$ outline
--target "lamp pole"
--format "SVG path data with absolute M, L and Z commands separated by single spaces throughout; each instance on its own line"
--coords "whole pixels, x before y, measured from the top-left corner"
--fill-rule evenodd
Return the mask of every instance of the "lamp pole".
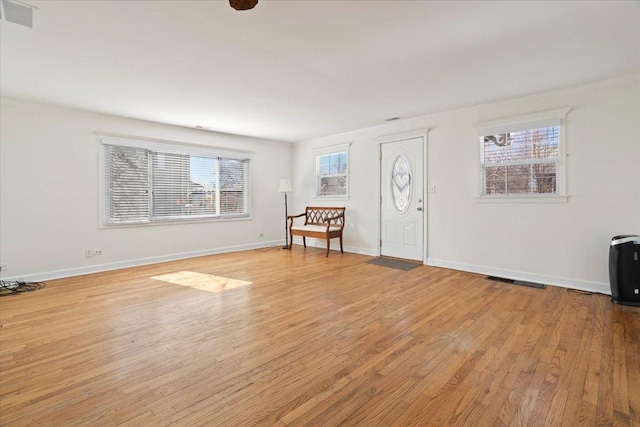
M 290 244 L 288 239 L 289 235 L 287 232 L 288 212 L 288 208 L 287 193 L 292 191 L 291 183 L 289 179 L 282 178 L 280 184 L 278 192 L 284 193 L 285 199 L 285 241 L 286 243 L 283 249 L 290 249 Z
M 283 249 L 289 249 L 289 245 L 287 227 L 288 218 L 287 201 L 287 192 L 284 193 L 285 197 L 285 239 L 286 243 Z

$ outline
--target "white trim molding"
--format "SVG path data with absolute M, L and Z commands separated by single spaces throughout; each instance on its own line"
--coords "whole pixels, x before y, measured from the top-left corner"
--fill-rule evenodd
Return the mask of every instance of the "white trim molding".
M 476 196 L 475 199 L 477 203 L 566 203 L 570 197 L 566 195 L 527 195 L 505 196 L 500 196 L 489 195 L 485 196 Z
M 378 144 L 394 142 L 421 137 L 423 137 L 426 143 L 426 138 L 430 128 L 423 128 L 405 132 L 383 135 L 376 138 Z
M 477 265 L 437 259 L 431 258 L 427 258 L 426 265 L 451 269 L 480 274 L 506 278 L 567 288 L 610 295 L 611 293 L 609 284 L 562 277 L 544 275 L 528 272 Z
M 521 130 L 529 128 L 563 124 L 559 121 L 566 119 L 567 114 L 571 111 L 572 107 L 557 108 L 559 109 L 550 110 L 515 116 L 505 117 L 476 123 L 472 126 L 478 134 L 490 135 L 490 134 Z
M 95 131 L 94 133 L 99 137 L 101 145 L 114 145 L 137 148 L 142 148 L 154 151 L 161 151 L 167 153 L 199 155 L 214 157 L 223 157 L 235 159 L 253 159 L 254 151 L 232 149 L 184 142 L 159 139 L 136 136 L 131 136 Z
M 331 195 L 319 196 L 315 195 L 311 198 L 316 201 L 346 201 L 350 200 L 351 196 L 349 195 Z
M 317 147 L 313 148 L 314 153 L 316 156 L 321 155 L 331 154 L 343 151 L 348 151 L 353 142 L 349 142 L 347 143 L 338 144 L 334 145 Z
M 378 256 L 375 249 L 364 248 L 349 246 L 343 246 L 344 252 L 370 256 L 374 257 Z M 326 240 L 320 239 L 311 238 L 307 238 L 307 247 L 317 248 L 326 250 Z M 340 252 L 339 244 L 333 244 L 332 242 L 330 249 L 332 251 Z M 295 244 L 296 248 L 290 249 L 293 251 L 302 249 L 303 250 L 305 249 L 301 242 Z
M 188 252 L 123 261 L 59 270 L 2 278 L 6 280 L 44 281 L 102 272 L 165 262 L 198 257 L 217 254 L 243 251 L 284 245 L 284 240 L 278 240 L 276 241 L 264 242 L 211 249 Z

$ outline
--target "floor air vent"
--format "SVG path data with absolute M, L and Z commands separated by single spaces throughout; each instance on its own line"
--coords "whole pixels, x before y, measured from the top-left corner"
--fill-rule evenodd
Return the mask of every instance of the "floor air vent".
M 537 283 L 529 282 L 518 280 L 510 279 L 494 276 L 487 276 L 486 279 L 488 280 L 500 282 L 504 283 L 508 283 L 517 285 L 543 289 L 547 286 L 546 285 Z

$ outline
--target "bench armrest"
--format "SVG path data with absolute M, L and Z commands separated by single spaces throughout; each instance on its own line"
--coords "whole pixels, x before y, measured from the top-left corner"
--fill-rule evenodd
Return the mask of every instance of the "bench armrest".
M 295 215 L 289 215 L 288 214 L 287 219 L 289 223 L 289 227 L 290 229 L 293 225 L 293 219 L 296 218 L 302 217 L 306 215 L 305 213 L 301 213 L 303 214 Z

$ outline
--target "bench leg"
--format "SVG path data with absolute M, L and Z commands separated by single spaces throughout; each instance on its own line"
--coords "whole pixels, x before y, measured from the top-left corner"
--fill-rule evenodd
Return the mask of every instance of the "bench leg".
M 342 233 L 339 238 L 340 240 L 340 247 L 342 255 L 344 253 L 343 248 L 343 240 Z
M 291 232 L 290 231 L 289 248 L 288 246 L 289 251 L 291 250 L 293 242 L 293 236 Z
M 303 244 L 306 249 L 306 236 L 304 236 L 302 237 L 303 241 Z
M 329 255 L 330 245 L 330 240 L 331 239 L 327 238 L 327 250 L 326 257 L 330 256 Z

